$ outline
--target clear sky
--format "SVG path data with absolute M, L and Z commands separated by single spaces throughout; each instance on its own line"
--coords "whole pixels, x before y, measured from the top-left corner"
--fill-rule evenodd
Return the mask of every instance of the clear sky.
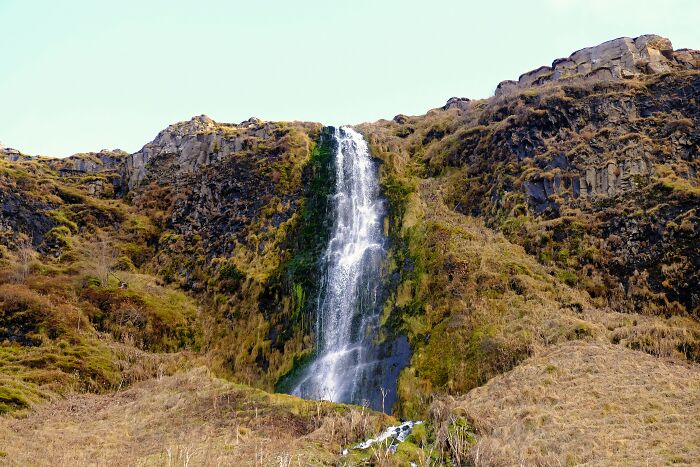
M 620 36 L 654 33 L 671 38 L 675 48 L 700 48 L 700 0 L 484 0 L 414 0 L 295 0 L 199 1 L 0 0 L 0 143 L 33 154 L 64 156 L 77 152 L 114 148 L 136 151 L 169 124 L 204 113 L 221 122 L 238 122 L 253 116 L 268 120 L 311 120 L 329 124 L 354 123 L 392 117 L 398 113 L 421 114 L 455 96 L 478 98 L 490 96 L 498 83 L 578 50 Z

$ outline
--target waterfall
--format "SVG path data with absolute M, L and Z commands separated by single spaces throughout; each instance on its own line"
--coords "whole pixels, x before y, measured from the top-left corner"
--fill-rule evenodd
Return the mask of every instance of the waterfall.
M 335 192 L 333 198 L 333 225 L 329 242 L 322 261 L 322 280 L 320 284 L 316 314 L 316 352 L 312 361 L 305 369 L 291 392 L 301 397 L 359 404 L 368 403 L 372 408 L 389 411 L 396 398 L 396 380 L 408 357 L 408 345 L 404 337 L 379 344 L 378 334 L 381 309 L 381 286 L 380 267 L 385 254 L 385 241 L 383 231 L 384 204 L 378 186 L 378 169 L 361 134 L 349 127 L 335 129 L 336 150 L 335 159 Z

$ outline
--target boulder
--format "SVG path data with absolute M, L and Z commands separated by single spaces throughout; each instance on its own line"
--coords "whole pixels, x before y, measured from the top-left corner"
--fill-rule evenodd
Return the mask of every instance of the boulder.
M 517 89 L 518 83 L 512 80 L 506 80 L 500 82 L 497 87 L 495 93 L 497 97 L 507 94 L 516 89 Z
M 451 97 L 447 102 L 442 108 L 443 110 L 447 110 L 452 108 L 456 108 L 462 110 L 467 110 L 469 107 L 470 99 L 462 97 Z

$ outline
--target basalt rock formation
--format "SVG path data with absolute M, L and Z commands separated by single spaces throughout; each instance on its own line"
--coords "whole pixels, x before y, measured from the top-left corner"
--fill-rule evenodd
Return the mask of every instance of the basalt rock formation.
M 656 35 L 644 35 L 636 38 L 623 37 L 609 41 L 594 47 L 585 48 L 575 52 L 568 57 L 554 60 L 551 66 L 544 66 L 521 75 L 517 81 L 502 81 L 495 90 L 497 96 L 519 89 L 561 81 L 632 79 L 639 76 L 685 69 L 698 69 L 700 65 L 700 51 L 696 50 L 682 49 L 674 51 L 670 40 Z
M 636 350 L 698 362 L 700 337 L 697 321 L 700 316 L 699 183 L 700 70 L 692 63 L 674 61 L 661 54 L 670 69 L 661 73 L 646 69 L 627 79 L 586 76 L 555 80 L 541 86 L 533 82 L 486 100 L 465 102 L 462 106 L 447 105 L 420 116 L 402 116 L 361 126 L 374 153 L 384 160 L 382 183 L 393 213 L 389 230 L 395 241 L 392 253 L 398 285 L 387 306 L 391 311 L 389 321 L 407 333 L 415 355 L 400 380 L 404 414 L 411 416 L 436 387 L 458 395 L 515 366 L 538 348 L 556 345 L 567 340 L 593 337 Z M 543 279 L 540 271 L 547 271 L 563 294 L 531 288 Z M 508 243 L 484 233 L 486 227 L 504 236 Z M 626 44 L 656 44 L 647 40 L 622 40 Z M 538 264 L 520 261 L 522 250 Z M 562 292 L 568 287 L 580 294 L 575 298 Z M 619 318 L 635 324 L 620 326 Z

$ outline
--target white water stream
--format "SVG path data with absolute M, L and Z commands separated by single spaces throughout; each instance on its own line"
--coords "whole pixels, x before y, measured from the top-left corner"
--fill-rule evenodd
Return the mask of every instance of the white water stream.
M 376 165 L 361 134 L 348 126 L 335 130 L 336 149 L 335 160 L 335 192 L 333 198 L 334 223 L 323 261 L 324 272 L 319 294 L 316 318 L 316 355 L 291 393 L 302 397 L 360 404 L 364 401 L 375 400 L 385 383 L 381 365 L 385 362 L 380 359 L 372 343 L 378 324 L 378 298 L 381 288 L 379 272 L 380 263 L 385 253 L 382 220 L 384 209 L 379 190 Z

